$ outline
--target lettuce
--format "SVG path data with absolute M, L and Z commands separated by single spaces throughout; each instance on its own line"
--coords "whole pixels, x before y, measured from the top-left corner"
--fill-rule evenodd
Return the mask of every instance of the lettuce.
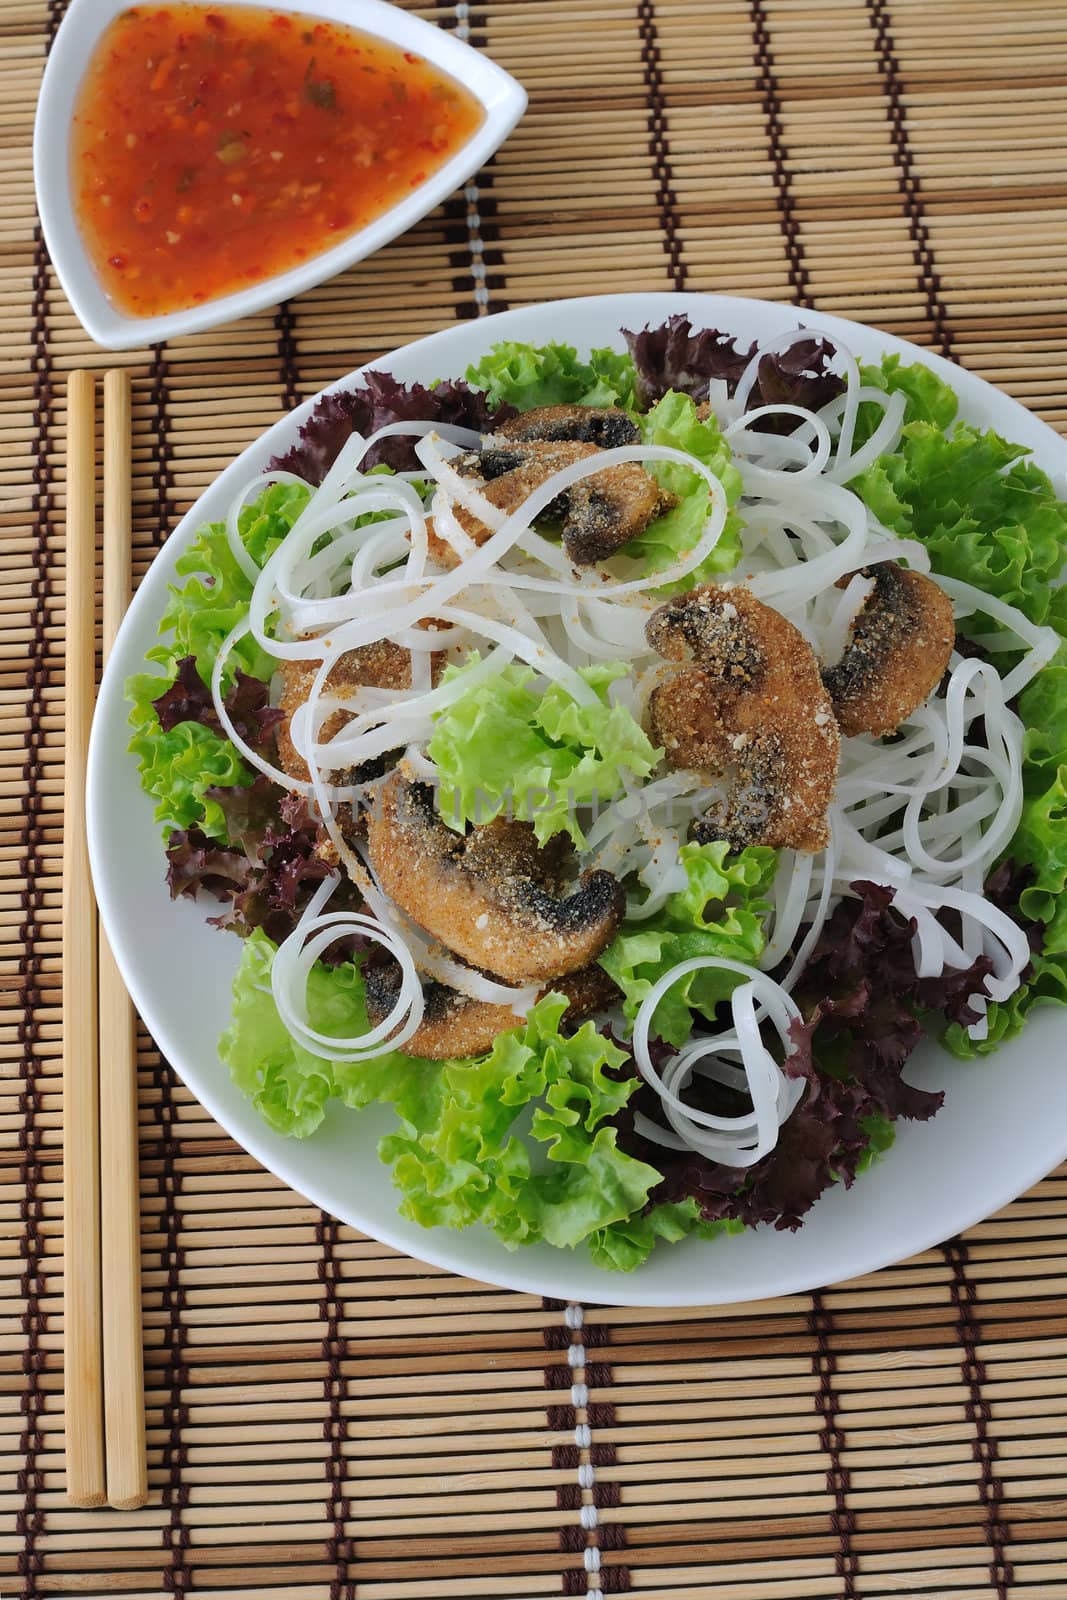
M 552 684 L 541 694 L 530 687 L 533 670 L 513 663 L 488 680 L 477 681 L 437 716 L 427 752 L 440 769 L 439 815 L 459 831 L 468 821 L 485 822 L 510 808 L 512 816 L 532 822 L 540 843 L 563 831 L 581 847 L 586 843 L 574 809 L 579 805 L 608 801 L 620 791 L 623 772 L 644 778 L 653 770 L 660 756 L 625 706 L 609 704 L 609 685 L 629 671 L 623 663 L 601 663 L 582 669 L 581 677 L 597 691 L 597 702 L 582 707 L 560 685 Z M 453 682 L 471 673 L 478 660 L 476 653 L 464 668 L 447 667 L 442 681 Z
M 678 464 L 658 462 L 649 464 L 647 468 L 663 487 L 678 496 L 678 504 L 661 516 L 625 548 L 627 552 L 645 560 L 647 573 L 653 574 L 674 563 L 697 543 L 709 513 L 710 497 L 706 483 L 697 474 Z M 694 401 L 684 394 L 669 391 L 640 421 L 644 442 L 684 450 L 706 464 L 722 482 L 729 506 L 735 506 L 741 494 L 742 480 L 714 416 L 699 420 Z M 717 546 L 695 571 L 668 588 L 687 589 L 735 566 L 741 555 L 740 519 L 731 512 Z
M 193 655 L 201 678 L 209 683 L 218 649 L 235 625 L 246 616 L 253 586 L 236 560 L 228 542 L 224 521 L 204 525 L 188 550 L 176 562 L 176 573 L 188 580 L 180 587 L 170 586 L 170 598 L 159 625 L 159 634 L 172 636 L 149 652 L 148 659 L 160 663 L 171 677 L 180 658 Z M 274 484 L 241 511 L 238 525 L 243 544 L 258 565 L 262 566 L 288 533 L 307 501 L 309 492 L 304 486 Z M 253 677 L 269 680 L 276 662 L 247 634 L 231 651 L 225 681 L 227 685 L 238 667 Z
M 600 964 L 623 990 L 625 1015 L 631 1022 L 658 979 L 677 963 L 695 957 L 718 956 L 756 966 L 765 944 L 764 926 L 770 906 L 764 897 L 773 879 L 777 861 L 776 851 L 756 846 L 732 855 L 725 840 L 706 845 L 688 844 L 682 847 L 680 858 L 688 879 L 687 889 L 671 895 L 661 910 L 643 922 L 624 922 L 619 934 L 600 958 Z M 689 1038 L 693 1023 L 693 1009 L 711 1017 L 716 1005 L 733 991 L 740 977 L 725 970 L 702 969 L 673 985 L 657 1005 L 652 1033 L 675 1047 Z
M 165 640 L 149 651 L 147 659 L 164 666 L 164 674 L 138 674 L 126 681 L 132 732 L 129 749 L 137 759 L 143 790 L 156 801 L 155 815 L 168 841 L 173 830 L 198 829 L 209 838 L 227 839 L 224 810 L 207 792 L 213 788 L 250 787 L 256 775 L 221 731 L 200 721 L 203 707 L 190 701 L 190 718 L 164 727 L 157 704 L 176 698 L 176 686 L 184 690 L 188 682 L 208 685 L 220 646 L 235 625 L 247 614 L 253 586 L 232 554 L 223 521 L 205 525 L 175 566 L 179 575 L 187 580 L 181 587 L 173 586 L 158 629 Z M 258 564 L 263 564 L 282 541 L 306 503 L 309 491 L 301 486 L 273 485 L 240 512 L 239 529 L 244 544 Z M 232 650 L 222 682 L 230 693 L 240 684 L 239 674 L 263 681 L 270 679 L 276 663 L 248 634 Z
M 906 395 L 905 424 L 921 421 L 929 423 L 943 431 L 949 428 L 957 416 L 958 400 L 954 390 L 921 362 L 902 365 L 900 355 L 893 354 L 883 357 L 879 367 L 863 365 L 859 368 L 863 386 L 879 388 L 887 393 L 902 392 Z M 854 447 L 858 448 L 874 433 L 883 412 L 876 404 L 864 402 L 859 408 L 854 436 Z
M 270 994 L 270 971 L 276 947 L 259 929 L 244 942 L 241 964 L 234 981 L 232 1023 L 220 1041 L 220 1058 L 270 1126 L 282 1134 L 305 1138 L 320 1125 L 331 1097 L 357 1108 L 375 1102 L 394 1105 L 400 1126 L 380 1142 L 381 1158 L 393 1167 L 402 1213 L 425 1226 L 484 1223 L 510 1247 L 543 1239 L 557 1246 L 571 1246 L 638 1213 L 660 1173 L 616 1148 L 616 1129 L 609 1124 L 637 1088 L 636 1079 L 617 1075 L 627 1055 L 588 1023 L 566 1038 L 558 1033 L 566 999 L 552 994 L 537 1002 L 523 1025 L 498 1037 L 491 1052 L 480 1060 L 437 1063 L 392 1052 L 362 1063 L 329 1063 L 307 1053 L 286 1031 Z M 318 1030 L 337 1036 L 354 1035 L 368 1028 L 361 977 L 355 962 L 328 969 L 317 963 L 308 977 L 308 1012 Z M 533 1162 L 522 1129 L 542 1148 L 544 1160 Z M 668 1237 L 673 1225 L 665 1215 L 657 1224 L 659 1236 Z M 615 1254 L 635 1256 L 634 1244 L 615 1243 Z M 631 1227 L 652 1243 L 656 1233 L 636 1222 Z
M 1049 623 L 1067 634 L 1067 592 L 1049 587 L 1062 566 L 1067 545 L 1067 506 L 1058 501 L 1048 476 L 1024 457 L 1026 448 L 960 423 L 947 436 L 935 422 L 917 421 L 906 425 L 897 451 L 883 456 L 849 485 L 885 525 L 902 536 L 919 539 L 929 551 L 934 572 L 965 581 L 1019 608 L 1033 623 Z
M 552 993 L 536 1003 L 522 1028 L 498 1036 L 490 1055 L 476 1062 L 443 1064 L 419 1097 L 408 1091 L 400 1108 L 402 1130 L 381 1140 L 380 1153 L 393 1166 L 403 1214 L 425 1226 L 445 1224 L 458 1229 L 479 1222 L 489 1226 L 508 1248 L 542 1240 L 559 1247 L 572 1247 L 640 1210 L 660 1173 L 616 1148 L 617 1129 L 607 1124 L 632 1095 L 637 1081 L 608 1075 L 623 1065 L 627 1055 L 588 1022 L 566 1039 L 558 1031 L 566 1000 Z M 532 1160 L 529 1144 L 517 1134 L 527 1124 L 531 1141 L 544 1147 L 544 1160 Z
M 696 1199 L 691 1196 L 681 1201 L 660 1203 L 596 1231 L 590 1239 L 590 1253 L 593 1264 L 607 1270 L 630 1271 L 643 1263 L 659 1240 L 674 1243 L 691 1234 L 704 1239 L 743 1232 L 744 1224 L 733 1219 L 703 1220 Z
M 215 787 L 250 787 L 255 775 L 227 738 L 195 721 L 184 721 L 164 733 L 153 705 L 165 680 L 151 673 L 129 678 L 125 689 L 131 702 L 130 722 L 133 730 L 128 749 L 137 759 L 143 791 L 156 801 L 155 819 L 162 823 L 165 842 L 173 831 L 197 827 L 210 838 L 228 838 L 224 810 L 207 792 Z
M 553 342 L 541 347 L 508 341 L 496 344 L 482 360 L 467 369 L 466 380 L 473 388 L 484 391 L 492 403 L 513 405 L 522 411 L 555 404 L 578 404 L 635 408 L 636 372 L 630 356 L 607 348 L 592 350 L 587 362 L 580 359 L 574 347 Z

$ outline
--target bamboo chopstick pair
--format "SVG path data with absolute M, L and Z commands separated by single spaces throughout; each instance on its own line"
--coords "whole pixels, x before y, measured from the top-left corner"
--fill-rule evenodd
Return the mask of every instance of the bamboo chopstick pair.
M 66 721 L 63 875 L 63 1032 L 65 1424 L 67 1496 L 75 1506 L 134 1508 L 147 1499 L 141 1308 L 135 1031 L 133 1010 L 99 921 L 89 871 L 85 813 L 88 738 L 95 697 L 96 486 L 96 382 L 92 372 L 72 372 L 68 385 L 66 568 Z M 103 490 L 103 658 L 105 663 L 128 602 L 131 558 L 131 411 L 128 373 L 110 370 L 104 378 Z

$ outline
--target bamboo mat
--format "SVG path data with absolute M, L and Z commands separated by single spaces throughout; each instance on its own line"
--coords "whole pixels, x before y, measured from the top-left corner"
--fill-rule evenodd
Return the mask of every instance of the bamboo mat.
M 1067 1173 L 1062 1172 L 966 1237 L 896 1268 L 824 1293 L 714 1313 L 581 1309 L 488 1289 L 408 1261 L 324 1217 L 261 1170 L 222 1134 L 141 1039 L 142 1198 L 151 1504 L 134 1514 L 72 1512 L 62 1498 L 59 913 L 64 573 L 64 373 L 97 360 L 56 287 L 34 218 L 29 149 L 36 88 L 62 0 L 2 0 L 0 14 L 0 1086 L 0 1590 L 4 1595 L 261 1596 L 266 1600 L 414 1600 L 633 1593 L 673 1600 L 888 1600 L 892 1596 L 1067 1598 Z M 483 45 L 531 91 L 530 113 L 487 172 L 381 255 L 274 312 L 123 360 L 135 375 L 137 571 L 220 466 L 296 400 L 375 354 L 466 316 L 568 294 L 677 287 L 787 299 L 879 324 L 954 357 L 1066 427 L 1067 12 L 1051 0 L 494 0 L 415 8 Z

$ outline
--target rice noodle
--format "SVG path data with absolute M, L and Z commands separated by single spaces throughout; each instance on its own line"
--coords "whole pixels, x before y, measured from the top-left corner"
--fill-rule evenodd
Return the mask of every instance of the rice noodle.
M 736 961 L 711 956 L 691 958 L 674 966 L 655 983 L 643 1001 L 633 1025 L 632 1049 L 640 1074 L 659 1096 L 665 1117 L 682 1143 L 732 1167 L 750 1167 L 775 1147 L 780 1125 L 796 1106 L 803 1084 L 787 1078 L 764 1045 L 755 1011 L 757 995 L 777 1033 L 787 1060 L 795 1048 L 789 1032 L 790 1023 L 800 1020 L 800 1013 L 790 997 L 764 973 Z M 659 1071 L 652 1062 L 648 1037 L 657 1006 L 667 991 L 683 978 L 698 971 L 712 970 L 740 974 L 744 980 L 729 996 L 733 1027 L 721 1034 L 701 1037 L 682 1049 Z M 691 1082 L 694 1071 L 723 1081 L 721 1055 L 739 1056 L 741 1081 L 728 1070 L 725 1080 L 732 1088 L 747 1089 L 752 1101 L 752 1112 L 729 1117 L 706 1112 L 683 1101 L 680 1094 Z M 643 1117 L 641 1131 L 662 1144 L 662 1128 Z
M 271 969 L 271 990 L 279 1015 L 293 1039 L 311 1054 L 337 1063 L 367 1060 L 401 1047 L 420 1025 L 423 1013 L 422 989 L 412 956 L 405 942 L 375 917 L 353 912 L 323 914 L 325 906 L 341 878 L 326 879 L 313 896 L 293 932 L 278 948 Z M 310 1025 L 307 1004 L 307 984 L 311 969 L 330 946 L 353 934 L 379 942 L 400 964 L 402 979 L 397 1001 L 383 1021 L 363 1034 L 347 1039 L 321 1033 Z

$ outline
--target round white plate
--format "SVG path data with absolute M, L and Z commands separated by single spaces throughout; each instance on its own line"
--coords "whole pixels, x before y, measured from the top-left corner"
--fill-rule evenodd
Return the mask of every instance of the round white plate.
M 376 1154 L 376 1140 L 395 1120 L 386 1107 L 356 1113 L 336 1104 L 315 1136 L 302 1142 L 277 1137 L 230 1082 L 215 1045 L 229 1018 L 230 983 L 239 961 L 239 940 L 205 925 L 211 906 L 169 899 L 160 834 L 130 758 L 123 684 L 154 642 L 176 561 L 203 522 L 222 518 L 237 488 L 292 443 L 313 402 L 309 402 L 277 423 L 214 482 L 171 537 L 137 592 L 105 672 L 92 734 L 88 794 L 89 841 L 98 901 L 111 944 L 134 1001 L 161 1050 L 212 1116 L 253 1156 L 321 1208 L 393 1247 L 457 1273 L 522 1291 L 615 1304 L 680 1306 L 722 1304 L 798 1292 L 869 1271 L 934 1245 L 1004 1205 L 1067 1157 L 1067 1016 L 1053 1007 L 1037 1010 L 1024 1033 L 989 1059 L 963 1064 L 931 1045 L 917 1053 L 908 1078 L 947 1091 L 944 1109 L 928 1124 L 898 1122 L 896 1145 L 850 1192 L 837 1186 L 822 1198 L 797 1234 L 762 1229 L 711 1242 L 692 1240 L 659 1249 L 632 1275 L 595 1270 L 584 1253 L 541 1245 L 510 1252 L 487 1230 L 425 1230 L 398 1215 L 395 1190 Z M 956 388 L 964 416 L 1027 445 L 1040 465 L 1059 479 L 1067 462 L 1065 442 L 1018 404 L 973 375 L 889 335 L 825 315 L 739 298 L 662 293 L 597 297 L 529 307 L 452 327 L 373 363 L 408 381 L 458 376 L 496 340 L 567 341 L 580 349 L 620 343 L 619 329 L 658 324 L 675 311 L 750 341 L 804 324 L 825 332 L 867 360 L 895 350 L 908 360 L 922 359 Z

